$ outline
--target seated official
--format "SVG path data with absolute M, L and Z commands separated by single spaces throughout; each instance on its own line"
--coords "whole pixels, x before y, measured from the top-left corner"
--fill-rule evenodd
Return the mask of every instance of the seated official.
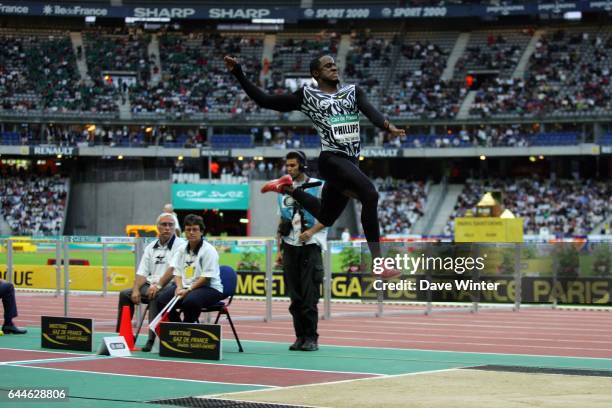
M 162 213 L 157 218 L 158 239 L 148 244 L 145 248 L 137 270 L 133 288 L 121 291 L 119 297 L 118 314 L 116 331 L 119 332 L 122 308 L 126 305 L 130 307 L 130 321 L 134 312 L 134 306 L 143 303 L 149 303 L 149 322 L 155 318 L 161 309 L 158 299 L 163 293 L 168 292 L 172 296 L 176 290 L 172 279 L 172 274 L 168 267 L 169 263 L 172 258 L 174 251 L 178 249 L 184 241 L 175 235 L 176 220 L 172 214 Z M 155 334 L 151 330 L 146 344 L 141 351 L 149 352 L 154 344 Z
M 204 225 L 202 217 L 190 213 L 184 220 L 184 232 L 187 239 L 187 244 L 177 249 L 170 264 L 173 271 L 176 287 L 175 295 L 182 297 L 170 313 L 170 321 L 180 321 L 178 309 L 182 310 L 183 316 L 182 322 L 197 322 L 202 308 L 210 306 L 218 302 L 224 298 L 222 285 L 220 277 L 219 258 L 218 254 L 214 247 L 203 239 Z M 159 301 L 165 305 L 173 298 L 166 293 Z
M 15 326 L 12 319 L 18 316 L 16 302 L 14 285 L 4 280 L 0 279 L 0 297 L 2 300 L 4 311 L 4 322 L 2 328 L 3 334 L 23 334 L 27 333 L 27 330 Z

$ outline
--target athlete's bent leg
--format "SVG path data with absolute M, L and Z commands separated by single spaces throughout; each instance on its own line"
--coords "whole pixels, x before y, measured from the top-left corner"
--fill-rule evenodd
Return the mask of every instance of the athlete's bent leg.
M 320 215 L 318 218 L 319 222 L 326 226 L 332 226 L 336 220 L 340 217 L 349 200 L 349 199 L 342 191 L 338 189 L 331 183 L 326 183 L 323 188 L 321 198 L 321 206 Z
M 356 159 L 338 155 L 328 152 L 322 152 L 319 161 L 319 169 L 323 177 L 326 181 L 326 186 L 331 185 L 335 190 L 340 191 L 348 190 L 356 195 L 362 204 L 362 212 L 361 219 L 362 225 L 371 253 L 373 257 L 381 257 L 381 252 L 379 243 L 380 239 L 380 233 L 377 208 L 378 202 L 378 194 L 373 184 L 354 162 Z M 327 200 L 322 199 L 322 204 L 321 217 L 324 217 L 326 212 Z M 344 194 L 340 193 L 344 198 L 345 204 L 348 199 Z
M 321 205 L 322 200 L 315 196 L 306 192 L 302 189 L 297 188 L 290 192 L 287 193 L 292 197 L 314 217 L 320 221 Z M 325 189 L 326 185 L 324 185 L 323 192 Z

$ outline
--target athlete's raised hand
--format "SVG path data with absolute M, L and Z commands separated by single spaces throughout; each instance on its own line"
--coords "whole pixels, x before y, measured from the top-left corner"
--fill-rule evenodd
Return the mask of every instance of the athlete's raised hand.
M 392 124 L 389 124 L 388 131 L 394 136 L 398 136 L 402 137 L 406 135 L 406 133 L 404 129 L 397 128 L 397 127 Z
M 224 57 L 224 61 L 227 68 L 230 72 L 234 70 L 234 69 L 238 63 L 236 59 L 230 56 L 225 55 L 227 56 Z

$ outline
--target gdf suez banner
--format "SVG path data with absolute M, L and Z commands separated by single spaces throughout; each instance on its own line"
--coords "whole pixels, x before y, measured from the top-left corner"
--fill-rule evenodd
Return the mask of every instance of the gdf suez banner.
M 514 303 L 517 291 L 516 283 L 513 276 L 482 276 L 478 279 L 454 275 L 437 276 L 429 281 L 425 275 L 406 275 L 399 279 L 383 283 L 374 275 L 364 275 L 345 273 L 334 273 L 332 277 L 331 292 L 333 298 L 375 300 L 377 296 L 377 290 L 382 290 L 386 301 L 427 301 L 430 295 L 433 302 L 469 302 L 474 301 L 498 303 Z M 560 304 L 587 304 L 612 305 L 612 278 L 604 277 L 573 278 L 533 277 L 522 277 L 521 282 L 521 303 L 551 303 L 555 300 Z M 265 272 L 238 271 L 237 295 L 258 296 L 265 296 Z M 274 273 L 272 287 L 273 296 L 287 296 L 285 283 L 282 273 Z
M 249 186 L 246 184 L 172 184 L 172 203 L 175 209 L 195 210 L 204 209 L 243 210 L 248 209 L 249 199 Z

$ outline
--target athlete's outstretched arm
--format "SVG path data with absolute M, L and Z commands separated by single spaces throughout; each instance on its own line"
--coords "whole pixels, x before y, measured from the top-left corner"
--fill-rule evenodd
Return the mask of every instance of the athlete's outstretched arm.
M 382 129 L 387 130 L 395 136 L 405 136 L 405 130 L 397 128 L 392 124 L 368 101 L 365 93 L 360 87 L 356 87 L 356 102 L 359 109 L 373 124 Z
M 254 100 L 261 107 L 282 112 L 287 112 L 300 109 L 301 102 L 298 96 L 301 90 L 293 94 L 273 95 L 267 94 L 247 79 L 242 70 L 241 67 L 234 58 L 225 55 L 224 60 L 227 67 L 230 71 L 237 79 L 248 96 Z

